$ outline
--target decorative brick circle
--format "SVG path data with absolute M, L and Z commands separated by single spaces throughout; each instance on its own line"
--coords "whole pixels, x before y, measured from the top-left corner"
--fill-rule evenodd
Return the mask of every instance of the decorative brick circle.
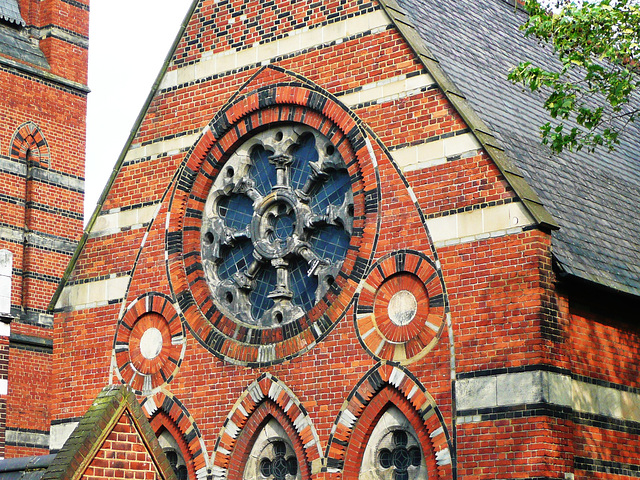
M 114 343 L 114 350 L 117 366 L 117 375 L 122 382 L 130 385 L 139 394 L 149 395 L 157 392 L 161 386 L 170 382 L 175 375 L 183 358 L 186 345 L 184 329 L 181 320 L 169 298 L 160 294 L 150 294 L 139 298 L 130 304 L 123 317 L 118 323 Z
M 358 338 L 365 349 L 375 358 L 405 364 L 409 364 L 420 360 L 435 346 L 443 331 L 448 308 L 441 275 L 435 263 L 428 257 L 420 252 L 400 251 L 385 257 L 372 267 L 361 287 L 355 310 L 355 322 Z
M 379 177 L 372 165 L 376 164 L 366 132 L 350 111 L 335 101 L 327 94 L 301 83 L 289 84 L 266 86 L 237 97 L 216 116 L 185 160 L 171 200 L 166 236 L 167 265 L 171 287 L 190 330 L 200 343 L 212 353 L 227 362 L 253 367 L 277 364 L 306 352 L 327 335 L 347 311 L 361 279 L 372 259 L 379 220 L 378 203 Z M 340 270 L 332 275 L 326 290 L 304 313 L 288 316 L 288 321 L 256 325 L 225 312 L 207 281 L 202 245 L 211 239 L 203 238 L 203 214 L 209 192 L 219 175 L 231 176 L 232 164 L 227 162 L 239 146 L 249 138 L 274 126 L 294 124 L 316 131 L 330 141 L 343 160 L 350 180 L 353 199 L 351 234 Z M 231 296 L 221 298 L 237 299 L 233 292 Z

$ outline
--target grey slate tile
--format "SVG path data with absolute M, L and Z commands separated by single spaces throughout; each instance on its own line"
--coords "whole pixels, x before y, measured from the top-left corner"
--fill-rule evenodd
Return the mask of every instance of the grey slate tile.
M 19 6 L 16 0 L 0 0 L 0 19 L 5 21 L 11 23 L 22 26 L 25 26 L 25 23 L 20 13 Z
M 512 84 L 506 79 L 509 69 L 526 59 L 551 69 L 555 64 L 548 48 L 541 48 L 534 39 L 525 38 L 518 28 L 526 19 L 526 13 L 516 10 L 504 0 L 474 0 L 473 4 L 456 0 L 397 0 L 413 21 L 422 39 L 480 116 L 492 129 L 561 227 L 552 237 L 555 258 L 566 271 L 581 278 L 596 281 L 625 292 L 640 295 L 640 282 L 637 275 L 640 270 L 640 125 L 631 125 L 621 139 L 621 143 L 615 152 L 598 151 L 592 154 L 585 151 L 554 156 L 540 143 L 539 126 L 548 121 L 541 95 L 533 95 Z M 633 102 L 640 107 L 638 95 Z

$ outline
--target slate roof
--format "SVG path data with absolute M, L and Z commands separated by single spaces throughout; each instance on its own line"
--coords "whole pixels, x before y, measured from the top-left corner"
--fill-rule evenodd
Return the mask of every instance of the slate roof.
M 534 40 L 526 38 L 517 28 L 526 21 L 526 13 L 516 9 L 504 0 L 475 0 L 471 2 L 456 0 L 397 0 L 417 30 L 419 38 L 433 55 L 444 72 L 464 95 L 473 109 L 490 128 L 493 134 L 538 194 L 561 228 L 552 232 L 553 254 L 559 268 L 570 275 L 639 296 L 640 294 L 640 124 L 631 125 L 621 140 L 621 145 L 612 153 L 605 151 L 570 153 L 552 156 L 548 148 L 540 144 L 539 126 L 548 121 L 548 115 L 542 106 L 541 98 L 526 92 L 506 79 L 509 70 L 521 61 L 529 60 L 540 66 L 552 66 L 554 61 L 549 49 L 540 48 Z M 396 0 L 385 0 L 387 11 L 393 13 L 389 8 Z M 415 46 L 416 39 L 408 39 Z
M 17 0 L 0 0 L 0 54 L 8 56 L 18 60 L 44 68 L 49 68 L 46 58 L 36 42 L 35 44 L 26 31 L 15 27 L 25 27 L 26 24 L 20 13 Z
M 25 457 L 8 459 L 4 460 L 0 460 L 0 480 L 40 480 L 49 466 L 52 462 L 56 455 L 52 455 Z
M 7 56 L 44 68 L 49 68 L 49 65 L 44 54 L 40 49 L 37 43 L 33 43 L 26 32 L 22 32 L 11 26 L 0 23 L 0 53 Z
M 0 19 L 12 23 L 22 26 L 27 25 L 21 16 L 17 0 L 0 0 Z

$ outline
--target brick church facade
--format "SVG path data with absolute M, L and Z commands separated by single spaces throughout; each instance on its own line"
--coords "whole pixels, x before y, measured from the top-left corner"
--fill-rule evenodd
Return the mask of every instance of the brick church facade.
M 95 478 L 286 479 L 535 479 L 632 478 L 640 476 L 640 398 L 637 312 L 640 283 L 638 131 L 632 126 L 616 153 L 551 155 L 539 144 L 538 127 L 545 115 L 538 100 L 505 81 L 507 70 L 527 54 L 549 63 L 548 55 L 517 31 L 526 14 L 503 0 L 477 0 L 471 5 L 445 0 L 388 0 L 324 2 L 195 0 L 58 289 L 53 293 L 52 378 L 48 469 L 40 468 L 43 478 Z

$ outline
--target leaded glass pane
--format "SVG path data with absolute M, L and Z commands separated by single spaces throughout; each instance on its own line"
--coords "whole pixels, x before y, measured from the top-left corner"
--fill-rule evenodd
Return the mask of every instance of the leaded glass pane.
M 348 171 L 337 149 L 322 134 L 303 125 L 291 124 L 277 126 L 249 138 L 232 154 L 216 179 L 207 199 L 201 234 L 202 256 L 205 274 L 216 304 L 226 315 L 248 324 L 269 327 L 287 323 L 300 317 L 321 299 L 339 272 L 349 247 L 353 222 L 353 199 Z

